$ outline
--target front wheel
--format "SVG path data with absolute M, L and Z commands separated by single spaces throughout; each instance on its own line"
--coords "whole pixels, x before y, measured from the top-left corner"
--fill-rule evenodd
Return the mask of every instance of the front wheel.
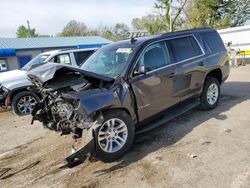
M 131 147 L 133 143 L 134 137 L 134 127 L 131 120 L 130 116 L 124 111 L 120 110 L 111 110 L 103 113 L 104 117 L 104 120 L 101 126 L 98 128 L 96 136 L 96 154 L 99 159 L 105 162 L 111 162 L 123 156 Z
M 205 81 L 204 88 L 203 86 L 203 91 L 201 97 L 201 109 L 205 110 L 214 109 L 218 105 L 220 97 L 220 85 L 217 79 L 213 77 L 208 77 Z
M 12 108 L 14 113 L 19 116 L 27 115 L 31 114 L 32 111 L 35 105 L 39 100 L 39 98 L 35 93 L 28 91 L 21 91 L 13 97 L 12 104 Z

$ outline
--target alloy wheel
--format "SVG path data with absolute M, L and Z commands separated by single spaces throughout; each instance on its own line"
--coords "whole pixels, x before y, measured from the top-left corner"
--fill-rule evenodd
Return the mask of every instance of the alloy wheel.
M 25 114 L 31 114 L 32 111 L 34 107 L 37 102 L 36 98 L 32 96 L 24 96 L 21 98 L 20 99 L 17 104 L 17 107 L 20 112 L 20 113 Z
M 113 153 L 119 151 L 125 144 L 127 140 L 128 136 L 128 130 L 126 124 L 121 120 L 117 118 L 112 118 L 103 123 L 99 130 L 98 135 L 98 143 L 102 150 L 108 153 Z
M 208 87 L 207 94 L 207 100 L 210 105 L 214 105 L 217 101 L 218 99 L 219 91 L 218 86 L 214 83 L 212 84 Z

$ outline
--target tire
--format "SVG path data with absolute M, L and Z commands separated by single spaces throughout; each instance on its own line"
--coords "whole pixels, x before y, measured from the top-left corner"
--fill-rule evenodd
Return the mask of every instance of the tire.
M 218 105 L 220 97 L 220 85 L 217 79 L 213 77 L 207 77 L 204 84 L 203 91 L 201 95 L 200 102 L 201 100 L 201 104 L 200 106 L 202 110 L 208 110 L 216 108 Z
M 96 154 L 97 158 L 104 162 L 112 162 L 118 159 L 124 155 L 131 147 L 133 143 L 134 139 L 134 135 L 135 133 L 131 118 L 130 117 L 125 111 L 121 110 L 111 110 L 103 113 L 104 119 L 103 123 L 102 124 L 97 130 L 95 138 L 96 144 Z
M 14 113 L 19 116 L 27 115 L 31 114 L 33 108 L 36 103 L 40 100 L 37 94 L 34 93 L 29 91 L 22 91 L 18 93 L 13 97 L 12 104 L 12 108 Z

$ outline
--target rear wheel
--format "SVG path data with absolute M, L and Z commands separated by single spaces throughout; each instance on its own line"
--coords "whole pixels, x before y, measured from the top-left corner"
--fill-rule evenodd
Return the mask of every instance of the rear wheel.
M 105 162 L 111 162 L 123 156 L 131 147 L 133 143 L 134 137 L 134 128 L 130 117 L 125 111 L 119 110 L 111 110 L 104 113 L 104 120 L 101 126 L 98 128 L 96 138 L 97 153 L 97 157 L 101 160 Z
M 206 78 L 201 97 L 201 108 L 204 110 L 214 109 L 218 105 L 220 97 L 220 85 L 217 79 L 213 77 L 209 77 L 207 78 Z
M 21 116 L 31 114 L 32 111 L 35 105 L 39 100 L 39 98 L 35 93 L 28 91 L 21 91 L 13 97 L 12 103 L 12 107 L 13 111 L 16 115 Z

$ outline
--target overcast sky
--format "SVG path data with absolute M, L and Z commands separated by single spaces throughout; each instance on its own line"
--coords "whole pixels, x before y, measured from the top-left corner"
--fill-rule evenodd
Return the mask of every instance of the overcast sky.
M 131 20 L 135 17 L 139 17 L 153 11 L 152 7 L 153 7 L 154 0 L 0 0 L 0 37 L 14 37 L 17 29 L 19 25 L 27 25 L 27 20 L 29 20 L 31 27 L 36 29 L 39 34 L 45 34 L 54 35 L 62 30 L 65 25 L 71 20 L 75 20 L 83 22 L 90 28 L 97 28 L 101 24 L 110 26 L 118 22 L 124 22 L 130 26 Z

